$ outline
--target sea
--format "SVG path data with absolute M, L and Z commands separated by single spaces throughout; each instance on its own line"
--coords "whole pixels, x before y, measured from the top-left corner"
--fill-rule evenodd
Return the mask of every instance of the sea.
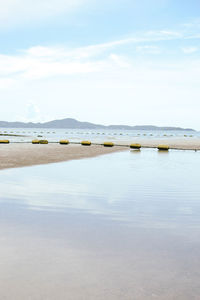
M 110 129 L 102 130 L 97 130 L 75 129 L 53 129 L 36 128 L 38 129 L 30 128 L 32 129 L 24 128 L 0 128 L 0 134 L 7 138 L 12 142 L 29 142 L 33 139 L 37 138 L 42 139 L 46 139 L 51 142 L 57 142 L 61 139 L 67 139 L 73 142 L 78 142 L 82 140 L 90 140 L 93 142 L 113 141 L 114 142 L 118 141 L 121 142 L 131 142 L 131 141 L 143 138 L 148 139 L 183 138 L 200 138 L 200 132 L 196 131 L 172 130 L 164 130 L 166 131 L 154 130 L 150 131 L 144 130 L 108 130 Z

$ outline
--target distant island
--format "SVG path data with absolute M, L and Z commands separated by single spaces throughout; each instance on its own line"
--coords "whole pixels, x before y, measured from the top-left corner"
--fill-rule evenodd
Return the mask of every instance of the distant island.
M 81 122 L 75 119 L 71 118 L 65 118 L 65 119 L 49 121 L 50 122 L 39 123 L 27 122 L 29 123 L 21 122 L 12 122 L 0 121 L 0 128 L 42 128 L 63 129 L 94 129 L 92 130 L 99 129 L 120 130 L 166 130 L 189 131 L 195 131 L 194 129 L 177 127 L 161 127 L 150 125 L 139 125 L 135 126 L 121 125 L 108 125 L 108 126 L 86 122 Z

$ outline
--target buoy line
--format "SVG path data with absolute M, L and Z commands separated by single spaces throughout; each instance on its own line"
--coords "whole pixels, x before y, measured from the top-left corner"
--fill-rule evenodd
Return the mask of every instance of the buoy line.
M 103 142 L 99 143 L 95 142 L 94 143 L 88 140 L 79 142 L 74 141 L 70 141 L 66 139 L 63 139 L 59 141 L 52 141 L 35 139 L 31 141 L 16 141 L 4 140 L 0 140 L 0 144 L 57 144 L 64 145 L 75 144 L 85 146 L 89 146 L 94 145 L 98 146 L 111 147 L 117 146 L 118 147 L 126 147 L 131 149 L 132 150 L 139 150 L 143 148 L 150 149 L 156 149 L 160 151 L 166 151 L 166 152 L 170 150 L 195 151 L 195 152 L 200 151 L 200 149 L 185 148 L 175 147 L 163 144 L 160 144 L 156 146 L 146 145 L 142 145 L 138 143 L 126 144 L 117 144 L 110 141 Z

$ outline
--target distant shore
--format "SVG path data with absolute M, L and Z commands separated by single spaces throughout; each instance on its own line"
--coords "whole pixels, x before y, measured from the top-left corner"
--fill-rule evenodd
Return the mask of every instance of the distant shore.
M 29 129 L 33 128 L 35 129 L 37 128 L 42 130 L 45 129 L 74 129 L 78 130 L 82 129 L 87 130 L 99 130 L 103 129 L 103 130 L 107 129 L 114 130 L 151 130 L 155 131 L 159 130 L 166 131 L 177 130 L 182 131 L 195 132 L 195 130 L 191 128 L 173 127 L 166 126 L 144 125 L 136 125 L 132 126 L 128 125 L 108 125 L 96 124 L 88 122 L 84 122 L 71 118 L 67 118 L 59 120 L 54 120 L 47 122 L 42 123 L 22 122 L 14 122 L 0 121 L 0 128 L 8 129 L 11 128 Z

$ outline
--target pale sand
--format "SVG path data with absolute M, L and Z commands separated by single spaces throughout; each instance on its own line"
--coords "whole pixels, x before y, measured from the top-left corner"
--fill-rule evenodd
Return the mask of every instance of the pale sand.
M 190 150 L 200 150 L 200 138 L 186 138 L 178 137 L 174 138 L 170 137 L 162 138 L 150 138 L 140 137 L 136 137 L 131 140 L 121 141 L 118 143 L 115 144 L 128 145 L 132 143 L 139 143 L 144 147 L 156 147 L 160 144 L 168 145 L 171 149 Z
M 131 140 L 121 141 L 115 142 L 115 144 L 120 145 L 129 145 L 133 143 L 137 143 L 141 144 L 142 147 L 151 148 L 157 148 L 159 144 L 164 145 L 168 145 L 171 149 L 186 150 L 200 150 L 200 138 L 150 138 L 136 137 Z
M 115 141 L 115 145 L 116 144 L 122 145 L 120 146 L 108 147 L 104 147 L 101 145 L 83 146 L 74 144 L 66 145 L 62 145 L 55 143 L 50 144 L 46 145 L 34 145 L 27 143 L 15 143 L 0 145 L 0 169 L 12 168 L 19 167 L 43 164 L 59 162 L 77 159 L 87 158 L 114 152 L 126 150 L 129 148 L 121 146 L 124 145 L 129 145 L 132 143 L 140 143 L 144 147 L 156 147 L 160 144 L 165 144 L 170 146 L 170 148 L 186 150 L 200 150 L 200 138 L 166 138 L 162 139 L 144 138 L 139 137 L 141 138 L 136 138 L 131 141 Z
M 66 161 L 75 159 L 79 159 L 93 157 L 118 151 L 127 150 L 127 148 L 123 147 L 114 147 L 110 148 L 101 146 L 91 145 L 93 146 L 69 145 L 52 144 L 44 145 L 35 145 L 29 144 L 23 143 L 25 144 L 0 144 L 0 169 L 12 168 L 19 167 L 35 165 L 51 163 Z
M 151 138 L 147 139 L 143 138 L 136 140 L 141 143 L 142 146 L 147 147 L 156 147 L 160 144 L 164 144 L 167 145 L 171 148 L 183 150 L 200 150 L 200 138 L 166 138 L 158 139 L 160 138 L 155 139 Z

